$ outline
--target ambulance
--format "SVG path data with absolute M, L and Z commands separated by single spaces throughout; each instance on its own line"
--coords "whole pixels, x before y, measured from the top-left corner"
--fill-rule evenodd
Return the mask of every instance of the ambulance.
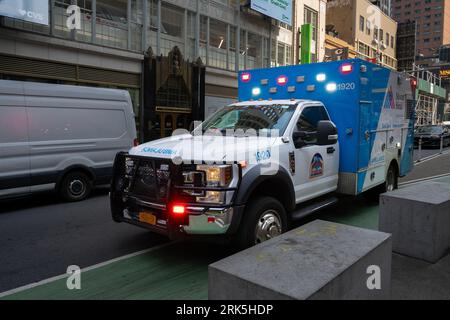
M 190 132 L 176 132 L 173 136 L 140 145 L 116 156 L 110 196 L 113 220 L 139 226 L 172 238 L 196 235 L 215 235 L 232 239 L 243 249 L 275 237 L 286 231 L 291 221 L 304 217 L 335 203 L 338 194 L 357 195 L 367 192 L 379 193 L 395 190 L 398 185 L 398 178 L 407 175 L 413 167 L 414 103 L 417 80 L 406 75 L 359 59 L 244 71 L 238 74 L 239 102 L 223 107 Z

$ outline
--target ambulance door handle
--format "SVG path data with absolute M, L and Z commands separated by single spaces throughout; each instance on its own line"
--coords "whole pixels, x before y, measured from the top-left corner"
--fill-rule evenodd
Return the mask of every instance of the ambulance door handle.
M 337 150 L 333 147 L 329 147 L 328 146 L 327 151 L 328 154 L 332 154 Z

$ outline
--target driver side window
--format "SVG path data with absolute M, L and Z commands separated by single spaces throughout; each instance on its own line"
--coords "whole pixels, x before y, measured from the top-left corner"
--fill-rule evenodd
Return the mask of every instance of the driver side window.
M 305 134 L 303 140 L 306 145 L 313 145 L 317 144 L 317 128 L 319 122 L 325 120 L 329 120 L 328 115 L 323 107 L 324 106 L 312 106 L 310 107 L 306 107 L 302 112 L 298 120 L 296 128 L 296 132 L 302 132 Z

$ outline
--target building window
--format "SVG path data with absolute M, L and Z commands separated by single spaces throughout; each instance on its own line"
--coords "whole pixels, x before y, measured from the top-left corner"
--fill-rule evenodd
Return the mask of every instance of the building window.
M 166 56 L 173 48 L 177 45 L 181 52 L 185 52 L 184 43 L 184 10 L 180 8 L 161 2 L 161 24 L 160 28 L 161 38 L 161 44 L 160 53 Z
M 128 48 L 128 30 L 127 7 L 127 2 L 117 1 L 97 0 L 96 15 L 97 13 L 96 24 L 96 43 L 105 46 L 124 48 Z
M 230 32 L 229 47 L 230 45 L 229 52 L 229 69 L 233 71 L 237 70 L 236 69 L 236 62 L 237 40 L 237 36 L 236 27 L 232 26 L 230 26 Z
M 262 40 L 262 36 L 254 34 L 249 32 L 248 34 L 247 55 L 247 69 L 263 68 L 262 46 L 263 44 Z
M 207 34 L 208 22 L 208 18 L 204 16 L 200 16 L 200 24 L 199 45 L 199 55 L 203 63 L 206 64 L 207 62 L 206 56 L 207 56 L 206 52 L 208 51 L 206 50 L 207 44 Z
M 364 58 L 369 58 L 370 56 L 370 50 L 369 46 L 361 42 L 358 43 L 358 48 L 359 54 L 364 56 Z
M 285 44 L 278 42 L 278 47 L 277 52 L 278 50 L 277 59 L 277 65 L 280 66 L 284 66 L 286 61 L 286 55 L 285 48 Z
M 318 53 L 317 55 L 318 49 L 317 50 L 318 40 L 318 15 L 317 11 L 314 10 L 306 6 L 305 5 L 304 14 L 304 23 L 307 24 L 311 24 L 312 26 L 312 51 L 311 56 L 312 62 L 317 62 L 318 60 Z
M 272 67 L 290 65 L 292 64 L 292 46 L 272 39 L 271 46 L 271 57 L 270 66 Z
M 209 44 L 209 53 L 208 64 L 213 67 L 224 69 L 227 69 L 227 51 L 228 45 L 227 28 L 227 24 L 214 19 L 210 19 Z
M 364 27 L 365 29 L 365 18 L 362 16 L 360 16 L 360 18 L 359 27 L 361 32 L 364 32 L 365 31 Z
M 246 68 L 245 59 L 246 61 L 247 47 L 247 35 L 246 31 L 241 29 L 240 32 L 240 45 L 239 64 L 239 68 L 240 70 L 244 70 Z
M 143 19 L 143 2 L 148 0 L 131 0 L 130 25 L 131 37 L 129 40 L 129 48 L 133 51 L 142 51 L 142 41 Z
M 186 50 L 184 54 L 186 60 L 194 61 L 197 57 L 196 56 L 196 33 L 197 35 L 196 28 L 196 14 L 193 12 L 188 11 L 187 14 L 187 28 L 186 33 L 187 31 L 186 42 L 187 40 L 186 46 Z

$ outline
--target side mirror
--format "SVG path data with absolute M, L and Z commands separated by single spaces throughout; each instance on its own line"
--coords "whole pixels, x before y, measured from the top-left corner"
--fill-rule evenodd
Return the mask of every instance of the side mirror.
M 334 124 L 330 121 L 321 121 L 318 123 L 317 140 L 317 144 L 323 146 L 336 144 L 338 140 L 338 134 L 337 129 Z
M 303 147 L 307 145 L 306 144 L 304 140 L 306 137 L 307 136 L 305 132 L 301 131 L 298 131 L 293 133 L 293 140 L 294 146 L 298 149 Z

